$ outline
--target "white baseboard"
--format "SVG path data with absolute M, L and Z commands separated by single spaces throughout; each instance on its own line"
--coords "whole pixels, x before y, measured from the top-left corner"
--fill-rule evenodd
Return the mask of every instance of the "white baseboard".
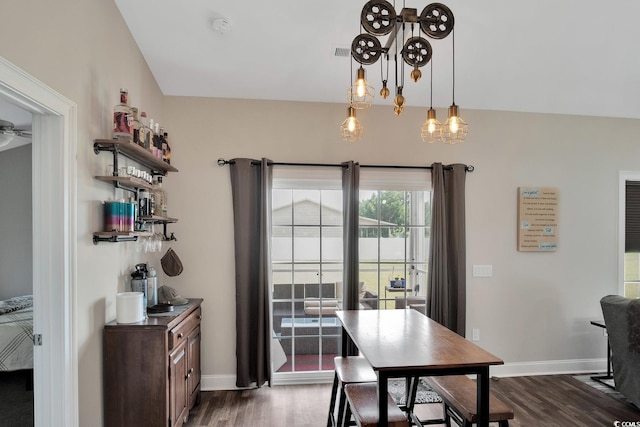
M 506 363 L 504 365 L 492 366 L 490 369 L 491 376 L 503 377 L 518 376 L 552 375 L 565 374 L 573 374 L 599 372 L 606 372 L 606 358 L 600 358 L 598 359 L 581 359 L 563 360 L 541 361 Z
M 490 367 L 490 376 L 505 377 L 588 373 L 601 372 L 606 372 L 606 358 L 599 359 L 581 359 L 506 363 L 502 365 Z M 325 371 L 323 372 L 305 372 L 286 374 L 275 374 L 271 385 L 285 385 L 331 383 L 333 379 L 333 371 Z M 236 390 L 236 375 L 202 375 L 201 380 L 201 391 L 225 390 Z

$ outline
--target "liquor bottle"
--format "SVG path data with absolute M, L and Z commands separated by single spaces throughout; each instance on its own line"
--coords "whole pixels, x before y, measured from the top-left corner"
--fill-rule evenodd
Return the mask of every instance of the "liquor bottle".
M 153 119 L 149 119 L 149 143 L 148 148 L 149 152 L 154 153 L 153 147 L 154 135 L 154 121 Z
M 167 197 L 166 193 L 162 188 L 163 176 L 158 176 L 154 189 L 155 211 L 156 215 L 161 216 L 166 218 L 168 216 L 167 211 Z
M 160 158 L 161 156 L 161 142 L 160 133 L 159 128 L 160 130 L 159 124 L 157 121 L 154 126 L 153 146 L 154 148 L 153 153 L 156 158 Z
M 143 217 L 151 215 L 150 212 L 150 195 L 148 191 L 146 190 L 141 190 L 140 193 L 138 201 L 139 205 L 138 214 L 139 212 L 139 217 Z
M 160 128 L 159 132 L 160 140 L 160 159 L 164 161 L 165 160 L 166 144 L 165 136 L 166 134 L 164 130 L 164 128 Z
M 140 137 L 140 133 L 141 123 L 138 116 L 138 108 L 134 107 L 131 107 L 131 111 L 133 128 L 133 140 L 135 144 L 141 145 Z
M 133 126 L 131 110 L 128 104 L 128 91 L 125 89 L 120 89 L 120 103 L 114 107 L 113 136 L 114 139 L 133 139 Z
M 149 136 L 148 129 L 148 119 L 146 113 L 144 111 L 140 113 L 140 128 L 139 132 L 140 146 L 146 149 L 148 149 L 148 134 Z
M 164 145 L 163 150 L 164 156 L 163 160 L 170 165 L 171 161 L 171 151 L 170 146 L 168 142 L 168 133 L 164 132 Z

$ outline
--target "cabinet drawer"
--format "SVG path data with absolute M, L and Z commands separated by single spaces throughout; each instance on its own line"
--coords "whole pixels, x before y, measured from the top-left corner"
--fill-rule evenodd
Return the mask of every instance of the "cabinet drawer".
M 199 306 L 193 313 L 177 326 L 169 331 L 169 350 L 171 350 L 179 345 L 187 339 L 187 335 L 197 326 L 200 324 L 201 314 L 201 309 Z

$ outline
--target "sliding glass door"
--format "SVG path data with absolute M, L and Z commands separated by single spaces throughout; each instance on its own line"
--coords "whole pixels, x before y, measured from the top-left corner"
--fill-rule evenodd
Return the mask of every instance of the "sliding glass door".
M 340 308 L 342 272 L 342 191 L 335 188 L 336 181 L 310 183 L 303 180 L 289 181 L 279 181 L 275 178 L 273 191 L 272 262 L 273 281 L 272 298 L 272 316 L 275 339 L 280 343 L 287 360 L 276 372 L 333 371 L 333 358 L 339 354 L 340 325 L 334 313 Z
M 339 354 L 340 326 L 334 312 L 342 308 L 343 288 L 343 245 L 341 172 L 339 168 L 292 170 L 274 169 L 272 221 L 272 316 L 274 339 L 282 348 L 286 361 L 283 365 L 274 367 L 278 373 L 288 372 L 333 371 L 333 357 Z M 410 308 L 425 310 L 426 284 L 430 227 L 430 188 L 429 171 L 411 171 L 387 170 L 361 172 L 361 184 L 359 192 L 359 246 L 360 258 L 359 309 L 391 309 Z

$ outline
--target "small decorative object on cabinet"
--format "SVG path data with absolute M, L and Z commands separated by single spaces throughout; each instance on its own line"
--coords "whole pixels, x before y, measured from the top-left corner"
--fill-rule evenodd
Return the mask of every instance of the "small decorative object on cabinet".
M 174 166 L 156 157 L 143 147 L 129 140 L 121 139 L 96 139 L 94 143 L 94 151 L 97 155 L 101 152 L 110 152 L 113 156 L 113 166 L 112 175 L 96 176 L 95 179 L 112 184 L 116 188 L 133 193 L 136 202 L 139 201 L 141 191 L 154 189 L 153 185 L 140 177 L 123 174 L 119 166 L 119 156 L 121 155 L 135 161 L 149 170 L 148 176 L 163 176 L 170 172 L 179 171 Z M 139 236 L 151 236 L 149 232 L 145 230 L 147 224 L 162 224 L 164 240 L 176 240 L 173 234 L 167 236 L 167 224 L 177 222 L 177 219 L 156 215 L 140 215 L 137 220 L 138 228 L 134 231 L 118 231 L 112 230 L 93 233 L 93 241 L 95 245 L 101 242 L 137 241 Z
M 104 427 L 155 427 L 159 426 L 180 427 L 187 422 L 190 409 L 200 401 L 200 347 L 201 299 L 189 299 L 188 305 L 175 307 L 174 311 L 157 315 L 150 315 L 148 319 L 132 324 L 118 324 L 114 321 L 105 325 L 103 341 Z

